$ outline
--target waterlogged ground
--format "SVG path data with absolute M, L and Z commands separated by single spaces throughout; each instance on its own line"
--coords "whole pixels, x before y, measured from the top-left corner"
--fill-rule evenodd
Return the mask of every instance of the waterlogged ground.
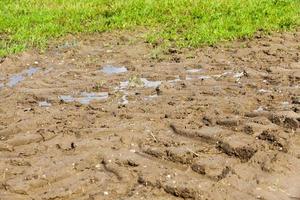
M 98 38 L 83 38 L 75 45 L 52 48 L 43 55 L 32 52 L 6 58 L 0 68 L 0 199 L 102 199 L 112 200 L 119 199 L 159 199 L 163 200 L 178 199 L 300 199 L 300 130 L 300 59 L 299 50 L 300 32 L 294 34 L 279 34 L 267 37 L 258 37 L 250 41 L 237 42 L 215 47 L 208 47 L 196 50 L 181 50 L 171 49 L 161 54 L 153 53 L 154 49 L 147 44 L 137 41 L 129 44 L 130 36 L 117 37 L 104 35 Z

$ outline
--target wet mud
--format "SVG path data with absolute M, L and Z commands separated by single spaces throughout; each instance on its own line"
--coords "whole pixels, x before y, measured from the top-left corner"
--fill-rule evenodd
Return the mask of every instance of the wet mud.
M 238 41 L 217 46 L 164 52 L 161 59 L 153 59 L 153 47 L 130 35 L 121 36 L 104 34 L 93 38 L 76 38 L 78 45 L 68 47 L 54 46 L 42 54 L 32 51 L 8 57 L 0 64 L 0 200 L 63 199 L 113 200 L 158 199 L 165 200 L 188 199 L 268 199 L 300 199 L 300 87 L 300 32 L 258 37 L 251 40 Z

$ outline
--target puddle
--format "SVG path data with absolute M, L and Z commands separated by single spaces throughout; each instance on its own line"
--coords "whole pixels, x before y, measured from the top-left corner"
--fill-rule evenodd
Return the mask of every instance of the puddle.
M 119 103 L 123 105 L 125 105 L 129 103 L 128 98 L 127 100 L 127 95 L 123 95 L 120 102 Z
M 108 93 L 106 92 L 95 93 L 91 93 L 84 92 L 80 94 L 82 95 L 80 96 L 83 96 L 76 99 L 74 100 L 76 100 L 82 104 L 88 104 L 92 101 L 97 101 L 104 100 L 108 98 Z
M 194 76 L 188 75 L 187 77 L 186 75 L 186 80 L 190 80 L 199 79 L 203 79 L 201 80 L 205 79 L 209 79 L 212 77 L 210 76 Z
M 195 73 L 202 72 L 205 70 L 201 69 L 189 69 L 185 71 L 188 73 Z
M 110 75 L 112 74 L 116 74 L 123 73 L 128 71 L 126 67 L 117 67 L 109 65 L 108 66 L 104 66 L 101 71 L 106 74 Z
M 271 93 L 271 91 L 269 90 L 262 89 L 258 90 L 258 93 Z
M 244 76 L 244 72 L 239 72 L 241 73 L 236 73 L 232 76 L 235 78 L 240 78 Z
M 30 67 L 29 69 L 25 70 L 25 73 L 28 75 L 26 76 L 31 76 L 37 72 L 38 72 L 38 68 L 34 67 Z
M 261 112 L 265 110 L 263 106 L 261 106 L 255 110 L 253 111 L 256 112 Z
M 239 83 L 240 80 L 245 74 L 243 73 L 245 72 L 239 72 L 241 73 L 238 72 L 234 74 L 233 77 L 236 78 L 236 82 L 237 80 L 239 84 L 240 82 Z
M 234 73 L 231 71 L 224 71 L 226 72 L 222 73 L 222 76 L 228 76 Z
M 143 86 L 147 88 L 155 88 L 161 85 L 162 81 L 150 81 L 145 78 L 136 78 L 138 79 L 134 79 L 127 81 L 120 82 L 119 86 L 115 87 L 115 90 L 118 91 L 122 91 L 129 88 L 130 87 L 139 87 Z
M 38 102 L 39 106 L 42 107 L 48 107 L 52 106 L 52 104 L 46 101 L 45 101 Z
M 62 95 L 58 98 L 67 103 L 72 102 L 78 102 L 82 104 L 88 104 L 92 101 L 97 101 L 104 100 L 108 98 L 108 92 L 104 92 L 94 93 L 82 92 L 79 97 L 75 97 L 68 95 Z
M 126 89 L 129 85 L 129 81 L 123 81 L 125 82 L 120 82 L 120 84 L 119 88 L 122 89 Z
M 151 100 L 158 97 L 158 95 L 156 94 L 154 95 L 147 96 L 143 99 L 146 100 Z
M 170 80 L 166 81 L 169 83 L 173 83 L 181 81 L 180 77 L 178 76 L 180 75 L 177 75 L 174 80 Z
M 216 74 L 211 76 L 218 78 L 231 76 L 235 78 L 240 78 L 245 75 L 244 74 L 243 72 L 239 73 L 235 73 L 234 75 L 234 72 L 229 70 L 230 71 L 226 71 L 221 74 Z
M 232 77 L 237 79 L 238 82 L 245 74 L 243 73 L 245 72 L 239 72 L 235 73 L 232 71 L 225 71 L 224 73 L 220 74 L 210 75 L 212 76 L 208 75 L 200 75 L 202 76 L 196 75 L 188 75 L 186 76 L 186 80 L 204 79 L 209 79 L 213 77 L 218 78 L 232 76 Z M 205 70 L 201 69 L 189 69 L 191 70 L 186 70 L 187 72 L 192 73 L 202 72 Z
M 141 78 L 140 80 L 141 80 L 144 86 L 144 87 L 151 88 L 155 88 L 161 85 L 162 81 L 150 81 L 145 78 Z
M 16 74 L 10 77 L 9 80 L 6 85 L 9 87 L 13 87 L 15 86 L 26 78 L 27 75 L 29 77 L 36 73 L 39 69 L 35 67 L 30 67 L 30 68 L 25 70 L 22 72 L 18 74 Z
M 115 91 L 122 91 L 128 88 L 129 86 L 129 81 L 122 81 L 124 82 L 121 81 L 119 85 L 120 86 L 116 86 L 115 89 L 114 87 Z
M 16 86 L 16 85 L 25 79 L 25 78 L 22 74 L 18 74 L 16 75 L 12 75 L 14 76 L 10 77 L 9 82 L 8 81 L 7 86 L 12 87 Z
M 283 108 L 288 108 L 289 106 L 289 102 L 285 101 L 286 102 L 282 102 L 281 104 Z
M 220 74 L 215 74 L 217 75 L 212 75 L 212 77 L 219 78 L 220 78 L 224 75 Z
M 60 98 L 58 99 L 60 99 L 65 102 L 67 103 L 70 102 L 74 102 L 75 100 L 72 96 L 68 95 L 62 95 L 58 97 Z

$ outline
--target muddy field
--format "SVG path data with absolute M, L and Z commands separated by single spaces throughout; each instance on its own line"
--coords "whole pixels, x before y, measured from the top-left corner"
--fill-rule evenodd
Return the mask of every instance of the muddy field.
M 157 51 L 151 46 L 128 34 L 122 35 L 113 34 L 90 38 L 71 38 L 78 42 L 69 42 L 54 46 L 42 54 L 33 51 L 4 59 L 0 65 L 0 200 L 55 199 L 123 200 L 144 199 L 174 200 L 179 199 L 205 199 L 209 200 L 234 199 L 300 199 L 300 37 L 300 32 L 258 37 L 249 41 L 241 41 L 193 50 L 178 50 L 171 48 L 166 52 Z

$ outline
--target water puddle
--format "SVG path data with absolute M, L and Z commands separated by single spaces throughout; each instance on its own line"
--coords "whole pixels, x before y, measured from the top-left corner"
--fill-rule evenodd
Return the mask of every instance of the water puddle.
M 16 86 L 16 85 L 24 80 L 25 80 L 26 77 L 30 77 L 31 76 L 37 72 L 38 72 L 39 69 L 35 67 L 30 67 L 29 69 L 25 70 L 22 72 L 18 74 L 16 74 L 10 77 L 8 82 L 5 84 L 9 87 L 13 87 Z
M 253 111 L 256 112 L 260 112 L 265 111 L 265 108 L 263 106 L 259 106 L 256 110 Z
M 105 66 L 104 66 L 101 71 L 106 74 L 110 75 L 115 74 L 124 73 L 128 71 L 126 67 L 117 67 L 109 65 Z
M 194 76 L 190 75 L 187 75 L 186 78 L 186 80 L 190 80 L 201 79 L 199 80 L 209 79 L 212 77 L 210 76 L 198 76 L 192 75 Z
M 58 99 L 60 99 L 65 102 L 67 103 L 72 102 L 76 101 L 75 100 L 72 96 L 68 95 L 62 95 L 58 97 L 60 98 Z
M 154 95 L 147 96 L 143 99 L 147 101 L 149 100 L 152 100 L 158 97 L 158 95 L 156 94 Z
M 31 76 L 36 73 L 37 73 L 39 69 L 35 67 L 30 67 L 30 68 L 24 71 L 27 75 L 27 76 Z
M 129 96 L 126 94 L 124 95 L 123 95 L 119 103 L 119 104 L 124 105 L 128 104 L 129 102 L 127 98 Z
M 88 104 L 92 101 L 97 101 L 104 100 L 108 98 L 108 92 L 92 93 L 83 92 L 82 94 L 81 92 L 81 95 L 82 97 L 77 98 L 77 101 L 83 104 Z
M 242 78 L 240 77 L 244 76 L 244 72 L 239 72 L 241 73 L 237 73 L 232 76 L 235 78 Z
M 227 77 L 232 75 L 234 76 L 232 77 L 238 78 L 238 76 L 240 76 L 240 74 L 237 74 L 239 73 L 233 75 L 233 72 L 234 71 L 226 71 L 221 74 L 216 74 L 211 76 L 218 78 L 225 77 Z M 236 75 L 237 77 L 235 77 Z
M 97 101 L 106 100 L 108 97 L 108 92 L 90 93 L 86 92 L 82 92 L 79 97 L 74 97 L 70 95 L 62 95 L 58 98 L 67 103 L 72 102 L 78 102 L 85 105 L 89 104 L 92 101 Z
M 11 77 L 10 78 L 7 84 L 8 87 L 13 87 L 17 85 L 19 83 L 25 79 L 25 77 L 21 74 L 16 74 L 18 75 L 14 75 Z
M 149 88 L 155 88 L 161 85 L 162 81 L 150 81 L 145 78 L 142 78 L 140 79 L 144 86 L 144 87 Z
M 46 101 L 45 101 L 38 102 L 39 106 L 42 107 L 48 107 L 52 106 L 52 104 Z
M 115 89 L 115 91 L 123 91 L 129 87 L 129 81 L 123 81 L 122 83 L 122 80 L 119 84 L 119 86 L 117 86 L 113 89 Z
M 285 101 L 286 102 L 281 102 L 282 107 L 285 108 L 289 108 L 289 104 L 290 106 L 289 102 Z
M 205 70 L 201 69 L 189 69 L 185 71 L 188 73 L 197 73 L 202 72 Z
M 260 94 L 267 93 L 271 93 L 272 91 L 264 89 L 260 89 L 259 91 L 258 89 L 258 93 L 262 93 Z
M 174 80 L 169 80 L 166 82 L 171 83 L 175 83 L 181 81 L 180 77 L 178 76 L 180 75 L 177 75 Z

